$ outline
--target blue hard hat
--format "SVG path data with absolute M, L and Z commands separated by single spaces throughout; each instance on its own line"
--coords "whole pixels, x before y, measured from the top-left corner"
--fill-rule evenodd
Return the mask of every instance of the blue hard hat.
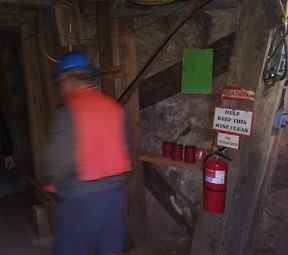
M 61 60 L 58 65 L 56 76 L 56 79 L 60 75 L 67 72 L 77 70 L 81 70 L 91 72 L 95 70 L 91 67 L 91 64 L 89 58 L 85 55 L 81 53 L 77 52 L 73 52 L 65 55 L 64 56 Z

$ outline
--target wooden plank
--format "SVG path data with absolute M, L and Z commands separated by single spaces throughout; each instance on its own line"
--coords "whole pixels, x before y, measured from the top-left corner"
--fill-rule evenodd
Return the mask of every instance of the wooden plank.
M 284 13 L 281 7 L 280 2 L 284 3 L 283 4 L 283 8 L 285 8 L 286 1 L 281 0 L 277 1 L 273 0 L 263 0 L 265 10 L 266 14 L 269 18 L 269 19 L 275 26 L 281 22 L 282 22 L 284 15 Z
M 33 7 L 42 8 L 46 8 L 50 6 L 52 6 L 53 2 L 52 0 L 1 0 L 1 3 L 4 4 L 14 5 L 26 7 Z
M 45 143 L 45 124 L 46 108 L 45 104 L 46 100 L 43 100 L 44 93 L 43 92 L 43 81 L 41 75 L 41 68 L 39 62 L 39 57 L 40 59 L 38 48 L 39 50 L 38 40 L 36 36 L 26 39 L 27 34 L 30 35 L 35 28 L 32 28 L 28 25 L 22 25 L 22 48 L 25 83 L 27 91 L 27 95 L 30 121 L 30 132 L 32 143 L 34 170 L 35 177 L 39 178 L 41 174 L 41 153 L 43 146 Z
M 130 151 L 133 162 L 133 171 L 128 181 L 129 203 L 129 228 L 130 238 L 132 239 L 133 245 L 137 246 L 142 244 L 146 239 L 146 213 L 145 192 L 145 188 L 143 176 L 142 165 L 138 160 L 140 152 L 140 122 L 139 99 L 139 91 L 136 89 L 126 105 L 128 121 L 127 120 L 130 137 Z M 136 46 L 135 35 L 128 26 L 131 20 L 122 19 L 119 21 L 120 51 L 119 56 L 121 60 L 121 64 L 125 66 L 125 70 L 126 76 L 121 86 L 121 89 L 117 88 L 120 94 L 135 77 L 137 72 Z
M 100 66 L 101 70 L 110 69 L 114 66 L 121 66 L 126 75 L 117 80 L 112 77 L 102 77 L 102 88 L 103 92 L 113 97 L 118 97 L 136 75 L 137 69 L 135 35 L 129 29 L 128 24 L 132 22 L 128 20 L 113 20 L 111 16 L 111 1 L 96 3 L 98 49 Z M 146 239 L 145 222 L 146 217 L 145 194 L 145 187 L 143 181 L 142 165 L 138 160 L 140 140 L 140 127 L 139 104 L 138 90 L 135 90 L 133 94 L 125 106 L 127 114 L 127 120 L 130 137 L 129 142 L 131 155 L 133 163 L 133 170 L 131 174 L 128 178 L 128 200 L 129 208 L 128 212 L 129 216 L 128 227 L 130 246 L 139 245 Z
M 167 158 L 165 158 L 161 156 L 150 154 L 142 154 L 141 156 L 140 154 L 139 160 L 149 163 L 159 166 L 172 166 L 176 167 L 189 169 L 194 170 L 201 170 L 202 168 L 202 162 L 198 162 L 194 164 L 185 162 L 183 161 L 177 161 Z
M 56 109 L 56 107 L 60 100 L 54 84 L 53 76 L 55 75 L 57 66 L 56 61 L 58 61 L 62 54 L 62 50 L 59 37 L 57 33 L 57 29 L 56 20 L 54 9 L 48 9 L 40 11 L 38 19 L 39 25 L 42 29 L 37 36 L 38 42 L 38 48 L 40 55 L 39 63 L 41 67 L 41 75 L 43 78 L 43 87 L 44 91 L 43 100 L 45 100 L 47 105 L 46 110 L 47 110 L 46 127 L 46 132 L 48 133 L 50 126 L 50 121 L 53 114 Z
M 73 0 L 70 4 L 66 4 L 60 1 L 61 2 L 56 2 L 54 9 L 56 20 L 57 20 L 58 34 L 60 37 L 62 47 L 66 47 L 68 51 L 77 50 L 75 49 L 79 50 L 80 39 L 79 39 L 81 35 L 80 36 L 81 31 L 80 30 L 81 18 L 79 15 L 79 11 L 77 3 Z
M 115 45 L 113 41 L 114 39 L 117 40 L 117 34 L 115 37 L 113 33 L 114 28 L 117 24 L 114 23 L 111 15 L 112 5 L 111 1 L 107 1 L 103 2 L 96 2 L 96 14 L 97 38 L 99 57 L 100 69 L 106 69 L 114 66 L 114 57 L 113 55 L 115 51 Z M 114 78 L 108 77 L 103 77 L 101 80 L 102 87 L 102 91 L 111 97 L 116 98 L 116 82 Z
M 226 255 L 230 254 L 241 255 L 245 254 L 250 255 L 254 254 L 255 226 L 256 222 L 257 210 L 261 197 L 266 195 L 261 193 L 269 167 L 269 163 L 275 156 L 273 153 L 273 142 L 275 138 L 272 133 L 272 126 L 275 114 L 279 104 L 281 92 L 280 85 L 266 91 L 261 80 L 263 61 L 265 54 L 271 24 L 264 11 L 265 7 L 263 1 L 255 1 L 243 0 L 242 7 L 239 30 L 237 36 L 236 47 L 232 59 L 228 84 L 237 83 L 242 87 L 256 91 L 256 100 L 253 106 L 255 116 L 254 123 L 254 129 L 252 137 L 242 138 L 240 152 L 232 155 L 233 161 L 230 166 L 228 182 L 227 203 L 225 214 L 221 216 L 215 216 L 206 212 L 201 212 L 193 240 L 191 254 L 205 254 Z M 233 107 L 247 107 L 247 105 L 240 103 L 233 103 Z
M 178 63 L 141 82 L 140 87 L 140 109 L 153 105 L 159 102 L 180 92 L 181 91 L 182 63 Z M 227 72 L 229 67 L 230 59 L 235 38 L 235 33 L 232 33 L 220 39 L 208 46 L 208 48 L 213 48 L 215 52 L 214 53 L 214 67 L 213 65 L 214 72 L 213 74 L 214 78 L 223 73 Z
M 196 206 L 192 204 L 190 200 L 183 195 L 180 191 L 176 191 L 164 178 L 156 169 L 154 169 L 151 163 L 146 162 L 143 164 L 145 184 L 147 188 L 169 214 L 175 221 L 178 225 L 184 228 L 187 233 L 191 236 L 193 235 L 194 227 L 195 214 Z M 194 220 L 192 219 L 194 214 Z
M 49 120 L 56 103 L 52 79 L 54 71 L 52 66 L 56 66 L 50 63 L 45 53 L 51 54 L 58 51 L 57 38 L 55 38 L 55 31 L 51 25 L 51 24 L 55 23 L 54 16 L 48 10 L 34 15 L 34 23 L 30 25 L 26 24 L 22 26 L 22 46 L 24 74 L 29 109 L 30 121 L 30 131 L 32 142 L 33 151 L 34 171 L 35 177 L 39 180 L 41 179 L 42 165 L 42 151 L 46 144 L 48 136 Z M 36 28 L 32 25 L 43 24 L 49 24 L 49 27 L 40 33 L 35 34 Z

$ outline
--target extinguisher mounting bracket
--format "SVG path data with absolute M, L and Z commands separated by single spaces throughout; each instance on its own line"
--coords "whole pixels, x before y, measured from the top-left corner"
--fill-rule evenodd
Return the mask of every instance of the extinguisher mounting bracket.
M 228 161 L 232 161 L 232 159 L 224 153 L 229 149 L 226 147 L 222 147 L 213 152 L 207 155 L 207 157 L 205 159 L 206 162 L 210 157 L 215 156 L 217 156 L 223 158 Z

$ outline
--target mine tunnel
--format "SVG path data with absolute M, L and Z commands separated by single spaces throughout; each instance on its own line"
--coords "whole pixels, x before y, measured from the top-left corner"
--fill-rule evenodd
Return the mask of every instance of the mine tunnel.
M 84 0 L 0 0 L 0 253 L 10 255 L 27 254 L 36 255 L 141 254 L 218 255 L 287 255 L 288 211 L 287 201 L 288 187 L 287 160 L 288 144 L 288 115 L 287 84 L 288 62 L 286 1 L 258 0 Z

